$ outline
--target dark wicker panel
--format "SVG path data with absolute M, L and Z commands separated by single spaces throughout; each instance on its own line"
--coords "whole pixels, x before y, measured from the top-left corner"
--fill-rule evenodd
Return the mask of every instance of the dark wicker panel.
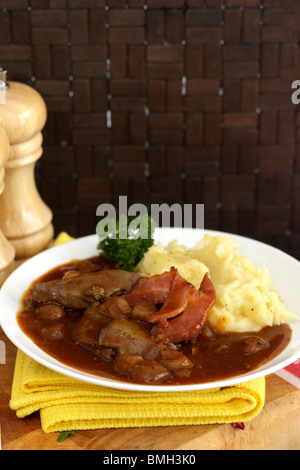
M 44 154 L 37 167 L 37 181 L 44 200 L 52 207 L 57 232 L 63 229 L 76 236 L 88 234 L 95 230 L 97 206 L 105 201 L 117 205 L 119 195 L 128 195 L 128 205 L 137 202 L 146 204 L 157 203 L 205 204 L 205 227 L 244 234 L 271 243 L 300 258 L 300 106 L 293 105 L 291 85 L 294 80 L 300 80 L 300 4 L 295 0 L 6 0 L 0 0 L 0 63 L 9 69 L 9 79 L 27 82 L 36 88 L 46 100 L 49 117 L 44 133 Z

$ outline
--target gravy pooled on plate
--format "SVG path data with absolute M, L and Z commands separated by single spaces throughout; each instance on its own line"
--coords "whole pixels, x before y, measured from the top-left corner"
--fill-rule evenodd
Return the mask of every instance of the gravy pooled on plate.
M 101 377 L 142 384 L 181 385 L 210 382 L 230 378 L 253 371 L 278 355 L 289 343 L 292 329 L 286 324 L 263 328 L 259 332 L 221 333 L 216 331 L 208 324 L 208 314 L 216 299 L 216 293 L 213 284 L 208 275 L 204 275 L 199 290 L 182 278 L 175 267 L 161 274 L 148 277 L 119 269 L 116 265 L 98 256 L 84 260 L 71 262 L 53 269 L 35 281 L 24 295 L 21 308 L 17 318 L 21 329 L 42 350 L 62 363 L 76 369 Z

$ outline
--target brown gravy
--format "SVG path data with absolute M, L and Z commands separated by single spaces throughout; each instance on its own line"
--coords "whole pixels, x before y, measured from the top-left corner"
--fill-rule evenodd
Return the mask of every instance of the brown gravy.
M 286 324 L 264 328 L 256 333 L 229 333 L 223 334 L 210 330 L 205 328 L 196 339 L 182 343 L 180 347 L 182 352 L 189 358 L 194 365 L 188 376 L 173 376 L 163 385 L 172 385 L 211 382 L 225 379 L 248 373 L 260 367 L 270 361 L 284 350 L 290 341 L 292 332 L 290 326 Z M 42 328 L 51 324 L 52 320 L 48 320 L 37 315 L 30 302 L 33 286 L 38 282 L 61 278 L 66 270 L 74 266 L 74 261 L 62 266 L 56 267 L 34 282 L 23 296 L 22 305 L 17 317 L 20 328 L 39 348 L 62 363 L 78 370 L 98 376 L 123 381 L 131 381 L 122 374 L 115 370 L 113 362 L 104 360 L 90 351 L 75 343 L 72 334 L 74 326 L 80 317 L 81 311 L 70 311 L 59 321 L 64 323 L 65 330 L 64 338 L 57 341 L 47 339 L 41 335 Z M 100 262 L 97 257 L 86 261 L 94 263 Z M 263 347 L 259 348 L 260 338 L 267 344 Z

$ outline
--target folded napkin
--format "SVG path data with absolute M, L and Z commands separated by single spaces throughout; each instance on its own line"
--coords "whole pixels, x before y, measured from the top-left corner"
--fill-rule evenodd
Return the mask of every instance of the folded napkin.
M 37 363 L 18 350 L 10 403 L 11 409 L 15 410 L 18 417 L 22 418 L 40 410 L 41 426 L 45 433 L 68 430 L 165 426 L 192 425 L 224 423 L 241 422 L 249 421 L 259 414 L 264 405 L 265 393 L 265 379 L 261 378 L 231 387 L 185 392 L 138 392 L 114 389 L 86 383 L 59 374 Z
M 69 235 L 65 232 L 61 232 L 57 237 L 55 241 L 54 242 L 54 246 L 55 246 L 71 241 L 75 239 Z
M 287 366 L 286 367 L 275 372 L 275 374 L 279 376 L 286 381 L 290 383 L 299 389 L 300 389 L 300 358 L 293 363 Z
M 89 429 L 190 425 L 242 422 L 249 421 L 258 415 L 264 406 L 265 398 L 265 381 L 264 377 L 233 386 L 222 388 L 214 388 L 206 390 L 177 392 L 139 392 L 114 389 L 87 383 L 62 375 L 39 364 L 18 350 L 16 360 L 10 404 L 10 408 L 16 411 L 17 416 L 22 418 L 39 410 L 42 428 L 45 433 L 70 430 Z M 63 243 L 73 239 L 63 232 L 57 239 L 55 244 Z

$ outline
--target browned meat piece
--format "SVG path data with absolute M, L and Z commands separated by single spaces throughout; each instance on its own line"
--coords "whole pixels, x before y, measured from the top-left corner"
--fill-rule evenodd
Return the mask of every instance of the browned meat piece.
M 65 334 L 65 328 L 64 324 L 60 323 L 56 323 L 56 324 L 48 326 L 44 326 L 41 330 L 41 335 L 45 338 L 51 340 L 57 341 L 63 339 Z
M 48 320 L 58 320 L 64 317 L 66 313 L 64 309 L 59 305 L 51 303 L 47 304 L 40 304 L 36 310 L 36 314 L 37 314 L 41 317 Z
M 167 299 L 174 277 L 176 273 L 176 269 L 172 267 L 170 270 L 163 273 L 159 275 L 155 275 L 150 277 L 140 277 L 136 283 L 131 290 L 129 294 L 126 295 L 126 299 L 130 305 L 134 305 L 145 301 L 157 304 L 163 303 Z
M 131 374 L 132 378 L 135 383 L 158 384 L 166 381 L 171 374 L 171 372 L 162 365 L 158 363 L 153 360 L 142 360 L 144 361 L 139 361 L 133 366 L 131 370 Z
M 204 326 L 208 312 L 215 299 L 215 290 L 208 276 L 204 277 L 199 291 L 179 275 L 177 269 L 171 268 L 169 272 L 147 278 L 134 273 L 116 269 L 82 273 L 71 269 L 62 279 L 38 284 L 34 288 L 33 296 L 34 302 L 39 303 L 38 309 L 51 316 L 50 303 L 61 308 L 80 311 L 85 309 L 74 328 L 73 335 L 76 342 L 108 361 L 113 361 L 115 369 L 131 378 L 134 382 L 154 384 L 164 382 L 172 375 L 190 370 L 193 366 L 189 358 L 182 353 L 180 346 L 175 344 L 196 337 Z
M 126 317 L 130 311 L 130 308 L 125 300 L 121 296 L 117 296 L 106 299 L 103 303 L 96 302 L 86 309 L 79 320 L 75 325 L 73 333 L 74 339 L 83 346 L 93 350 L 96 354 L 99 348 L 98 341 L 102 328 L 106 327 L 113 319 L 120 317 Z
M 194 365 L 191 362 L 175 345 L 169 342 L 155 342 L 150 336 L 148 332 L 143 329 L 137 321 L 131 319 L 119 318 L 114 320 L 101 330 L 99 341 L 99 345 L 117 350 L 116 356 L 114 359 L 114 365 L 116 370 L 130 377 L 134 382 L 141 383 L 155 384 L 164 382 L 170 376 L 172 372 L 190 368 Z
M 35 302 L 44 303 L 54 301 L 67 308 L 76 310 L 86 308 L 93 302 L 104 299 L 113 295 L 118 295 L 129 291 L 139 278 L 138 274 L 117 269 L 88 273 L 80 273 L 76 276 L 72 276 L 69 278 L 37 283 L 34 288 L 32 297 Z
M 131 316 L 147 322 L 154 325 L 150 334 L 158 340 L 169 340 L 176 343 L 195 338 L 204 326 L 207 319 L 209 310 L 213 305 L 216 297 L 216 293 L 213 285 L 207 274 L 203 278 L 199 291 L 190 283 L 181 277 L 177 269 L 172 266 L 169 271 L 149 277 L 142 277 L 136 282 L 131 291 L 123 296 L 132 308 Z M 142 306 L 152 305 L 157 307 L 147 315 L 146 308 L 142 308 Z
M 131 317 L 138 320 L 145 321 L 148 316 L 157 312 L 157 308 L 155 304 L 150 302 L 144 301 L 141 302 L 133 306 L 131 311 L 130 314 Z
M 84 272 L 93 272 L 102 270 L 107 269 L 117 269 L 118 267 L 116 263 L 111 262 L 105 258 L 100 256 L 96 256 L 88 259 L 80 260 L 75 260 L 73 264 L 68 266 L 64 266 L 60 268 L 60 272 L 67 273 L 70 271 L 75 271 L 83 273 Z
M 178 350 L 166 349 L 162 351 L 161 352 L 161 357 L 158 362 L 166 368 L 171 371 L 177 371 L 185 369 L 189 369 L 193 367 L 193 363 L 191 362 L 187 356 L 180 351 Z
M 109 325 L 102 329 L 99 339 L 99 345 L 115 348 L 122 354 L 135 355 L 140 355 L 145 359 L 155 359 L 159 353 L 159 349 L 156 343 L 149 335 L 136 321 L 123 318 L 119 318 L 112 321 Z
M 181 291 L 184 301 L 179 303 L 181 306 L 185 304 L 185 295 L 188 292 L 186 308 L 172 319 L 166 319 L 164 314 L 162 321 L 159 321 L 159 315 L 155 315 L 155 321 L 157 321 L 150 333 L 159 340 L 163 340 L 167 339 L 176 343 L 196 338 L 204 326 L 208 316 L 208 312 L 215 302 L 216 292 L 212 282 L 206 273 L 203 279 L 198 292 L 195 288 L 181 289 L 178 295 L 179 299 Z M 172 317 L 172 309 L 166 308 L 168 318 Z M 170 304 L 174 305 L 172 299 L 170 299 Z M 174 306 L 176 312 L 178 314 L 178 309 Z M 166 300 L 166 306 L 169 302 L 169 299 Z
M 128 303 L 125 298 L 122 297 L 124 296 L 114 296 L 105 300 L 103 303 L 99 304 L 97 308 L 100 313 L 108 317 L 109 318 L 114 319 L 120 317 L 127 317 L 130 315 L 131 309 Z
M 155 323 L 164 321 L 177 316 L 185 310 L 188 304 L 189 296 L 191 291 L 195 291 L 194 286 L 181 277 L 177 270 L 173 270 L 173 278 L 168 295 L 163 305 L 158 312 L 157 312 L 148 316 L 146 320 L 151 323 Z
M 247 354 L 254 354 L 268 347 L 269 347 L 269 343 L 259 336 L 254 335 L 246 338 L 241 343 L 245 345 L 244 352 Z
M 95 354 L 98 346 L 98 341 L 100 333 L 103 328 L 108 325 L 111 320 L 100 312 L 99 308 L 102 305 L 97 302 L 96 303 L 87 308 L 84 312 L 79 320 L 75 325 L 73 332 L 73 336 L 75 341 L 79 343 L 86 348 L 94 350 Z
M 102 302 L 101 306 L 99 306 L 99 310 L 105 315 L 113 319 L 119 317 L 130 317 L 137 320 L 145 321 L 148 316 L 158 311 L 155 304 L 145 301 L 139 303 L 132 306 L 128 303 L 126 293 L 125 295 L 115 296 L 109 298 Z
M 115 358 L 114 361 L 114 365 L 117 371 L 121 372 L 122 374 L 131 375 L 131 371 L 133 366 L 138 362 L 143 360 L 142 356 L 136 355 L 130 355 L 126 354 L 118 353 Z
M 114 359 L 115 355 L 115 350 L 111 348 L 109 348 L 97 346 L 97 347 L 94 351 L 96 355 L 100 357 L 104 360 L 108 362 L 112 361 Z M 85 346 L 88 350 L 88 348 L 85 344 Z

